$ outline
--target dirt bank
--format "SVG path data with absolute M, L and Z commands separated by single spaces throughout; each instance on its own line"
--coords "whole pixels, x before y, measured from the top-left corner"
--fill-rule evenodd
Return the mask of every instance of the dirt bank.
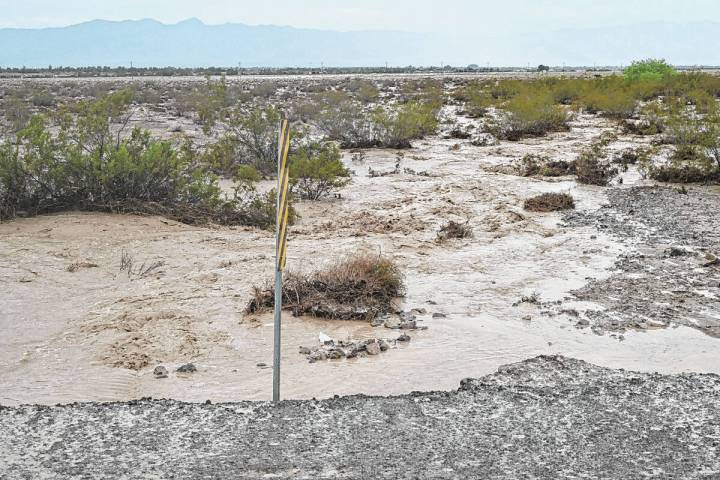
M 592 302 L 605 308 L 586 311 L 587 318 L 598 328 L 616 331 L 656 329 L 680 325 L 693 327 L 709 335 L 720 337 L 720 229 L 720 187 L 689 187 L 653 186 L 609 190 L 608 195 L 609 204 L 599 210 L 569 213 L 565 216 L 570 225 L 593 226 L 602 232 L 611 234 L 629 247 L 619 258 L 610 277 L 594 281 L 572 293 L 577 299 Z
M 292 401 L 273 405 L 269 403 L 187 404 L 169 400 L 103 404 L 91 403 L 51 407 L 27 406 L 0 409 L 0 476 L 9 480 L 24 478 L 255 478 L 338 479 L 377 478 L 400 479 L 531 478 L 535 479 L 610 478 L 707 479 L 720 477 L 720 376 L 691 374 L 667 376 L 606 369 L 563 357 L 540 357 L 500 368 L 497 373 L 475 380 L 465 380 L 458 391 L 417 393 L 395 397 L 354 396 L 318 401 Z

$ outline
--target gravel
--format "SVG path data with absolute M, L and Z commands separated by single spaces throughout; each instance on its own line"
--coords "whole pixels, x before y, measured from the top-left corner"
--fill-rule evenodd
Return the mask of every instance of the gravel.
M 720 263 L 715 260 L 720 254 L 720 188 L 691 186 L 684 190 L 663 186 L 616 188 L 608 190 L 609 205 L 595 211 L 572 212 L 565 215 L 565 221 L 572 226 L 594 226 L 599 230 L 611 234 L 630 247 L 629 252 L 622 255 L 616 263 L 613 274 L 607 279 L 591 282 L 573 293 L 574 298 L 599 304 L 604 310 L 584 312 L 597 328 L 613 330 L 660 328 L 678 324 L 698 329 L 709 335 L 720 337 Z
M 606 369 L 562 356 L 543 356 L 499 368 L 497 373 L 481 378 L 464 380 L 458 391 L 417 393 L 394 397 L 353 396 L 319 401 L 245 402 L 222 404 L 190 404 L 169 400 L 143 400 L 124 403 L 88 403 L 57 406 L 0 407 L 0 479 L 70 478 L 156 478 L 441 479 L 489 478 L 494 479 L 637 478 L 720 479 L 720 375 L 688 374 L 667 376 Z

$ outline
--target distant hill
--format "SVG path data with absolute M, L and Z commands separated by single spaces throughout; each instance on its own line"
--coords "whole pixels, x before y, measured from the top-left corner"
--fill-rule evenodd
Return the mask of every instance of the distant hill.
M 458 36 L 436 34 L 383 31 L 342 32 L 277 26 L 252 26 L 240 24 L 206 25 L 195 18 L 171 26 L 152 20 L 114 22 L 99 20 L 61 28 L 31 29 L 0 29 L 0 66 L 28 67 L 101 65 L 106 66 L 166 66 L 189 67 L 218 66 L 260 66 L 267 67 L 312 66 L 381 66 L 387 62 L 393 66 L 450 64 L 457 65 L 475 64 L 500 66 L 548 64 L 553 65 L 620 65 L 637 58 L 663 57 L 676 64 L 720 65 L 720 50 L 715 46 L 720 35 L 720 24 L 711 22 L 688 24 L 658 23 L 582 30 L 573 29 L 508 36 L 485 37 L 481 34 Z M 478 31 L 483 31 L 480 21 Z

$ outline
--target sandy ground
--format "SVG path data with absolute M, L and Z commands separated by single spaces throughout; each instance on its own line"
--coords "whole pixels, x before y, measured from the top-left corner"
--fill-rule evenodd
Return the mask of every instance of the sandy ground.
M 470 140 L 428 139 L 403 152 L 402 173 L 370 178 L 369 169 L 386 173 L 393 169 L 398 151 L 369 150 L 364 161 L 344 160 L 354 173 L 352 183 L 341 191 L 342 198 L 298 205 L 302 218 L 290 231 L 288 268 L 310 271 L 360 249 L 393 256 L 405 272 L 408 292 L 403 309 L 425 308 L 419 318 L 428 330 L 410 332 L 412 341 L 374 358 L 308 363 L 297 347 L 313 345 L 321 332 L 336 338 L 394 337 L 399 332 L 358 322 L 335 322 L 283 316 L 283 394 L 285 398 L 328 397 L 337 394 L 399 394 L 417 390 L 450 389 L 466 376 L 480 377 L 505 364 L 541 354 L 563 354 L 611 367 L 664 372 L 720 372 L 717 339 L 689 326 L 605 333 L 577 327 L 577 311 L 605 309 L 598 298 L 579 302 L 569 292 L 609 278 L 618 259 L 633 248 L 616 235 L 591 223 L 567 225 L 560 215 L 523 212 L 523 199 L 545 191 L 572 192 L 580 212 L 597 212 L 608 203 L 607 189 L 577 185 L 571 177 L 547 181 L 500 173 L 528 152 L 570 160 L 611 124 L 599 118 L 580 116 L 569 131 L 544 138 L 484 147 L 471 146 Z M 272 275 L 273 236 L 268 232 L 243 228 L 197 228 L 159 218 L 70 212 L 0 223 L 0 404 L 127 400 L 147 396 L 193 401 L 228 401 L 269 398 L 271 381 L 272 328 L 270 314 L 251 316 L 243 313 L 253 285 L 264 284 Z M 469 221 L 475 237 L 441 244 L 434 241 L 440 225 L 448 220 Z M 122 256 L 133 259 L 137 271 L 130 275 L 120 270 Z M 643 183 L 633 169 L 624 175 L 624 188 Z M 199 370 L 191 374 L 174 373 L 178 365 L 192 361 Z M 171 370 L 169 378 L 155 379 L 151 371 L 159 364 Z M 610 147 L 621 149 L 638 140 L 623 136 Z M 517 303 L 535 292 L 541 303 Z M 562 300 L 562 308 L 547 308 L 548 303 Z
M 667 376 L 605 369 L 564 357 L 540 357 L 501 368 L 496 374 L 463 382 L 458 391 L 419 393 L 397 397 L 346 397 L 321 401 L 251 402 L 205 404 L 142 400 L 125 403 L 0 408 L 0 477 L 10 480 L 31 478 L 44 479 L 86 478 L 321 479 L 576 479 L 580 478 L 709 480 L 720 478 L 720 376 L 689 374 Z

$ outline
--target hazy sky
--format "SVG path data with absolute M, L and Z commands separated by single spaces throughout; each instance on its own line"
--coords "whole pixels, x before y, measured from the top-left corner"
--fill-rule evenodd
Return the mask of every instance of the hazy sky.
M 630 24 L 641 22 L 667 21 L 671 22 L 720 21 L 720 0 L 355 0 L 114 0 L 0 0 L 0 27 L 32 27 L 63 26 L 93 19 L 108 19 L 112 20 L 153 18 L 169 24 L 191 17 L 197 17 L 209 24 L 234 23 L 285 25 L 338 30 L 390 29 L 423 32 L 470 33 L 491 34 L 501 32 L 522 32 Z

